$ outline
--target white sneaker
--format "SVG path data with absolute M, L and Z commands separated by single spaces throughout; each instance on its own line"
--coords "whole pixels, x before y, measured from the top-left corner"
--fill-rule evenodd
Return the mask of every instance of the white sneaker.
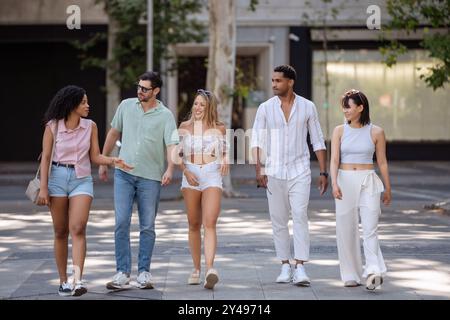
M 293 275 L 293 284 L 300 286 L 309 286 L 310 284 L 310 280 L 307 275 L 305 269 L 305 267 L 301 264 L 297 264 Z
M 75 282 L 75 288 L 74 286 L 73 296 L 80 296 L 88 292 L 87 287 L 84 281 L 79 280 Z
M 277 283 L 287 283 L 291 282 L 292 278 L 292 272 L 291 267 L 289 263 L 283 263 L 281 268 L 281 272 L 279 275 L 276 280 Z
M 73 292 L 73 286 L 71 282 L 62 282 L 64 283 L 60 284 L 58 291 L 58 294 L 61 296 L 72 296 Z
M 366 280 L 366 289 L 371 291 L 376 289 L 377 288 L 381 287 L 381 286 L 383 283 L 383 279 L 381 275 L 377 274 L 369 274 Z
M 138 276 L 136 280 L 137 284 L 137 287 L 141 289 L 153 289 L 152 278 L 151 273 L 146 271 L 142 271 Z
M 107 289 L 113 290 L 116 289 L 122 289 L 124 286 L 129 284 L 130 280 L 130 278 L 126 273 L 122 272 L 119 272 L 115 274 L 112 280 L 106 284 Z

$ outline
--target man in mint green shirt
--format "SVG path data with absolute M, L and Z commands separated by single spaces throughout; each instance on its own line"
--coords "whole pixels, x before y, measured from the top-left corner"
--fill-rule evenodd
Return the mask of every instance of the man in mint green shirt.
M 107 288 L 112 290 L 122 288 L 130 283 L 131 266 L 130 227 L 133 204 L 136 199 L 138 210 L 140 230 L 137 285 L 141 289 L 153 289 L 152 277 L 150 271 L 150 264 L 155 241 L 155 220 L 159 202 L 161 186 L 167 185 L 171 182 L 174 166 L 172 155 L 178 142 L 178 134 L 175 120 L 172 112 L 156 99 L 162 85 L 162 81 L 156 72 L 149 71 L 140 76 L 137 86 L 138 97 L 124 100 L 119 105 L 106 138 L 103 150 L 104 155 L 110 154 L 117 140 L 121 140 L 120 158 L 135 168 L 126 172 L 116 167 L 114 177 L 115 238 L 116 274 L 111 281 L 106 284 Z M 107 169 L 104 165 L 99 167 L 100 180 L 107 181 Z M 165 152 L 168 166 L 165 171 Z

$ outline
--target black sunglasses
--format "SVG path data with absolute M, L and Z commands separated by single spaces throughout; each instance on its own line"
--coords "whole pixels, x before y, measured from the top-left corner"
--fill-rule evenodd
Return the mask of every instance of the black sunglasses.
M 154 88 L 151 87 L 149 88 L 142 86 L 137 83 L 135 84 L 138 91 L 139 89 L 144 93 L 146 93 L 154 89 Z

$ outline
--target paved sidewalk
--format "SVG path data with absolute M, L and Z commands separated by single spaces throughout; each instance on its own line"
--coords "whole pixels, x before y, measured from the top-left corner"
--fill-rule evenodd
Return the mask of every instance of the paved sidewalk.
M 335 237 L 334 203 L 329 192 L 321 198 L 313 185 L 309 209 L 311 240 L 311 260 L 305 267 L 313 283 L 307 288 L 275 283 L 280 266 L 275 258 L 270 221 L 264 191 L 254 188 L 252 168 L 241 166 L 233 169 L 232 176 L 238 190 L 247 193 L 250 197 L 246 199 L 224 199 L 218 226 L 218 249 L 216 264 L 221 279 L 214 291 L 186 284 L 192 266 L 187 240 L 187 224 L 183 202 L 177 199 L 179 183 L 164 189 L 157 220 L 157 237 L 151 271 L 155 278 L 155 290 L 132 289 L 115 293 L 107 292 L 105 284 L 115 272 L 114 247 L 114 213 L 111 198 L 113 185 L 96 183 L 96 194 L 88 226 L 88 255 L 86 260 L 85 275 L 89 289 L 87 294 L 78 298 L 72 297 L 64 299 L 106 299 L 243 300 L 253 299 L 284 300 L 361 299 L 365 300 L 390 299 L 450 299 L 450 216 L 424 210 L 423 205 L 450 198 L 450 163 L 397 163 L 391 165 L 394 201 L 391 207 L 383 208 L 379 232 L 382 249 L 388 269 L 388 275 L 381 290 L 367 292 L 364 287 L 344 288 L 340 282 Z M 29 180 L 31 170 L 21 170 L 19 165 L 0 165 L 0 260 L 0 299 L 62 299 L 57 294 L 58 277 L 53 256 L 53 234 L 50 214 L 42 208 L 33 206 L 23 197 L 24 181 Z M 133 264 L 135 278 L 138 237 L 137 218 L 134 214 L 131 239 L 134 259 Z M 313 163 L 313 175 L 317 173 L 317 166 Z

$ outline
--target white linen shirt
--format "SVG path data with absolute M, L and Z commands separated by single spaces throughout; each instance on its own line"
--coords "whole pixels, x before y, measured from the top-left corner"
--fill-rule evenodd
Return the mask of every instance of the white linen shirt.
M 279 97 L 275 96 L 266 101 L 259 106 L 256 115 L 253 127 L 251 145 L 252 148 L 258 147 L 262 149 L 263 153 L 266 158 L 265 165 L 265 174 L 278 179 L 290 180 L 310 169 L 310 155 L 307 143 L 307 133 L 309 132 L 312 146 L 314 151 L 326 149 L 324 140 L 318 117 L 317 110 L 313 102 L 302 97 L 296 94 L 289 118 L 287 123 L 281 107 L 281 101 Z

